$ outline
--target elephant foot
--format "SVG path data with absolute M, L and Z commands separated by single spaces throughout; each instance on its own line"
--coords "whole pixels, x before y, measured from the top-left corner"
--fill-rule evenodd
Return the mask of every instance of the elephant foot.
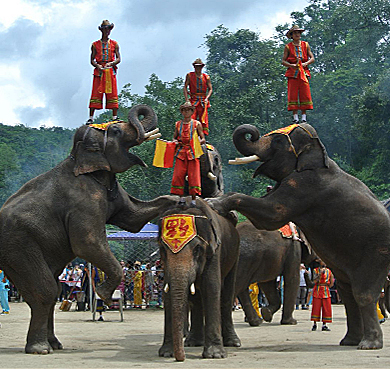
M 358 344 L 357 350 L 358 349 L 365 350 L 378 349 L 382 349 L 383 347 L 383 340 L 379 339 L 372 340 L 364 339 Z
M 263 323 L 263 319 L 257 316 L 253 319 L 248 319 L 248 322 L 250 326 L 258 326 Z M 272 317 L 271 318 L 272 320 Z
M 173 345 L 171 344 L 163 344 L 160 348 L 158 353 L 160 357 L 167 357 L 165 358 L 173 357 Z
M 184 345 L 186 347 L 197 347 L 204 346 L 204 337 L 202 336 L 198 336 L 191 333 L 189 333 L 189 334 L 185 340 Z
M 360 338 L 354 338 L 350 336 L 346 335 L 340 342 L 339 344 L 342 346 L 358 346 L 361 340 Z
M 271 322 L 273 317 L 273 314 L 271 310 L 267 307 L 262 307 L 261 310 L 261 314 L 263 318 L 266 322 Z
M 30 354 L 36 354 L 45 355 L 50 353 L 54 350 L 53 349 L 49 343 L 48 340 L 47 342 L 30 344 L 31 343 L 27 343 L 25 347 L 25 353 Z
M 202 353 L 203 358 L 216 359 L 225 358 L 227 357 L 227 353 L 223 346 L 221 345 L 211 345 L 213 346 L 204 347 L 203 354 Z
M 292 317 L 288 318 L 283 318 L 281 321 L 281 325 L 295 325 L 297 324 L 297 320 Z
M 48 339 L 49 343 L 53 350 L 61 350 L 63 349 L 63 345 L 61 343 L 57 338 L 58 337 L 53 336 L 53 337 Z
M 108 306 L 112 305 L 112 299 L 111 299 L 113 292 L 111 288 L 107 288 L 107 287 L 105 284 L 101 284 L 103 285 L 96 287 L 96 292 L 101 298 L 105 303 Z
M 241 347 L 241 341 L 237 335 L 235 334 L 233 334 L 227 337 L 224 337 L 223 342 L 224 346 L 227 347 Z

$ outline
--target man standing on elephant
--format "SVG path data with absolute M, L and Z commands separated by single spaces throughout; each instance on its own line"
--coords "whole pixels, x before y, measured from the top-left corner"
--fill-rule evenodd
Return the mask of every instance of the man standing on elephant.
M 113 120 L 117 120 L 118 99 L 116 75 L 117 65 L 120 63 L 121 59 L 119 51 L 119 46 L 117 42 L 109 38 L 110 33 L 114 26 L 115 25 L 107 20 L 103 20 L 101 25 L 98 27 L 102 34 L 102 38 L 92 43 L 90 61 L 93 67 L 94 67 L 92 92 L 89 106 L 90 114 L 86 124 L 90 124 L 93 123 L 93 116 L 96 109 L 103 109 L 103 94 L 106 94 L 106 109 L 112 109 L 113 113 Z
M 210 105 L 209 99 L 213 91 L 211 82 L 210 78 L 206 73 L 202 73 L 202 69 L 205 65 L 199 57 L 193 62 L 194 70 L 193 72 L 189 72 L 186 76 L 185 82 L 183 90 L 186 101 L 189 101 L 196 108 L 192 116 L 193 119 L 198 120 L 202 123 L 203 131 L 205 135 L 209 135 L 208 114 L 208 109 Z M 188 86 L 190 91 L 188 92 Z
M 324 262 L 320 259 L 320 266 L 314 269 L 314 276 L 313 280 L 314 284 L 313 293 L 313 298 L 311 320 L 314 321 L 312 329 L 314 332 L 317 328 L 316 322 L 320 322 L 321 313 L 322 309 L 322 323 L 323 321 L 322 331 L 331 331 L 326 325 L 326 323 L 331 323 L 332 319 L 331 296 L 329 288 L 333 286 L 334 282 L 334 277 L 332 272 L 326 266 Z
M 306 115 L 306 110 L 313 110 L 313 105 L 308 77 L 310 78 L 310 72 L 307 67 L 314 62 L 314 57 L 309 45 L 306 41 L 301 41 L 301 33 L 305 30 L 295 25 L 285 34 L 289 39 L 293 40 L 285 46 L 282 62 L 282 65 L 288 68 L 285 75 L 288 79 L 288 111 L 293 111 L 293 123 L 298 123 L 298 110 L 301 110 L 302 114 L 301 121 L 305 124 L 307 120 Z
M 205 137 L 203 132 L 201 123 L 191 118 L 196 108 L 190 102 L 186 102 L 180 106 L 180 111 L 184 119 L 175 123 L 175 129 L 173 141 L 177 144 L 175 154 L 176 159 L 172 181 L 171 190 L 171 194 L 184 196 L 185 177 L 188 176 L 189 193 L 192 197 L 191 206 L 195 206 L 196 195 L 200 196 L 201 190 L 200 163 L 198 157 L 204 153 L 199 145 L 205 143 Z M 182 197 L 179 202 L 184 204 L 185 200 Z

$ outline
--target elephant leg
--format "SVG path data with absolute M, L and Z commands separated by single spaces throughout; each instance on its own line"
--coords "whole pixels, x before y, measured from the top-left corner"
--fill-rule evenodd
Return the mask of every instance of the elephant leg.
M 185 340 L 184 346 L 191 347 L 204 346 L 204 330 L 203 313 L 203 309 L 201 295 L 199 290 L 196 290 L 195 296 L 191 296 L 191 324 L 190 331 L 188 335 Z
M 173 345 L 172 322 L 172 306 L 170 294 L 163 292 L 164 296 L 164 338 L 163 343 L 159 350 L 159 357 L 173 357 Z
M 293 325 L 297 324 L 296 318 L 294 320 L 293 314 L 294 308 L 299 287 L 300 277 L 299 269 L 300 261 L 300 255 L 293 255 L 285 265 L 283 274 L 284 280 L 284 285 L 283 304 L 282 313 L 281 324 L 288 325 Z
M 221 330 L 221 275 L 218 257 L 215 257 L 207 261 L 202 277 L 201 289 L 202 291 L 202 303 L 204 308 L 205 322 L 205 343 L 202 355 L 205 358 L 223 358 L 228 357 L 223 345 Z
M 269 305 L 261 308 L 261 312 L 263 319 L 267 322 L 272 322 L 273 314 L 280 309 L 281 305 L 281 301 L 280 292 L 277 288 L 277 283 L 276 279 L 271 281 L 259 283 L 261 289 L 267 298 Z
M 55 302 L 51 305 L 48 321 L 48 340 L 53 350 L 59 350 L 63 349 L 63 345 L 61 343 L 57 338 L 54 333 L 54 314 Z
M 24 263 L 21 273 L 16 272 L 13 268 L 8 271 L 9 276 L 15 284 L 31 310 L 31 316 L 25 349 L 25 353 L 40 354 L 48 354 L 54 350 L 49 341 L 56 342 L 56 348 L 63 347 L 54 335 L 52 320 L 55 302 L 57 297 L 58 285 L 50 269 L 44 261 L 44 256 L 35 249 L 35 253 L 30 254 L 35 256 L 28 259 L 29 263 Z M 27 255 L 14 255 L 17 260 L 24 260 Z M 31 245 L 29 250 L 33 250 L 35 245 Z
M 340 345 L 345 346 L 357 346 L 360 342 L 363 336 L 363 320 L 358 306 L 352 293 L 352 290 L 350 285 L 343 283 L 339 280 L 337 280 L 337 285 L 338 291 L 343 302 L 345 306 L 347 317 L 347 332 L 344 338 L 340 341 Z
M 246 288 L 246 289 L 238 294 L 238 298 L 243 308 L 246 317 L 250 326 L 259 326 L 263 321 L 258 315 L 253 307 L 250 297 L 248 288 Z
M 79 224 L 85 224 L 85 221 L 81 222 L 77 217 L 76 220 L 70 221 L 69 228 L 69 234 L 72 250 L 74 254 L 81 258 L 89 261 L 90 263 L 106 273 L 107 278 L 101 285 L 96 288 L 96 292 L 104 301 L 107 305 L 111 305 L 112 301 L 111 298 L 114 291 L 119 285 L 123 278 L 123 271 L 118 261 L 110 250 L 106 236 L 104 224 L 99 225 L 98 221 L 89 229 L 83 228 L 82 234 L 79 228 Z
M 223 285 L 221 293 L 221 314 L 222 332 L 223 342 L 224 346 L 237 347 L 241 347 L 241 342 L 238 336 L 235 331 L 232 316 L 232 308 L 234 300 L 234 292 L 235 284 L 236 270 L 237 262 L 235 265 L 225 278 L 223 282 Z

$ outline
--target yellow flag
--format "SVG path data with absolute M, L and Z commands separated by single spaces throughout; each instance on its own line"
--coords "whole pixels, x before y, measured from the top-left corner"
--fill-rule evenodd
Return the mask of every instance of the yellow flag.
M 197 131 L 197 130 L 194 131 L 193 140 L 194 154 L 195 158 L 199 158 L 202 154 L 203 156 L 203 151 L 200 143 L 199 138 Z

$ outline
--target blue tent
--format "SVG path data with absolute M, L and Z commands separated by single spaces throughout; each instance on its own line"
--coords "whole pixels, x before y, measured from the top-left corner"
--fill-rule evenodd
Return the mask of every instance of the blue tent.
M 151 223 L 147 223 L 141 230 L 141 231 L 137 233 L 133 233 L 125 231 L 121 231 L 111 234 L 110 233 L 107 237 L 109 241 L 112 240 L 150 240 L 157 239 L 158 237 L 158 232 L 159 230 L 157 225 Z

